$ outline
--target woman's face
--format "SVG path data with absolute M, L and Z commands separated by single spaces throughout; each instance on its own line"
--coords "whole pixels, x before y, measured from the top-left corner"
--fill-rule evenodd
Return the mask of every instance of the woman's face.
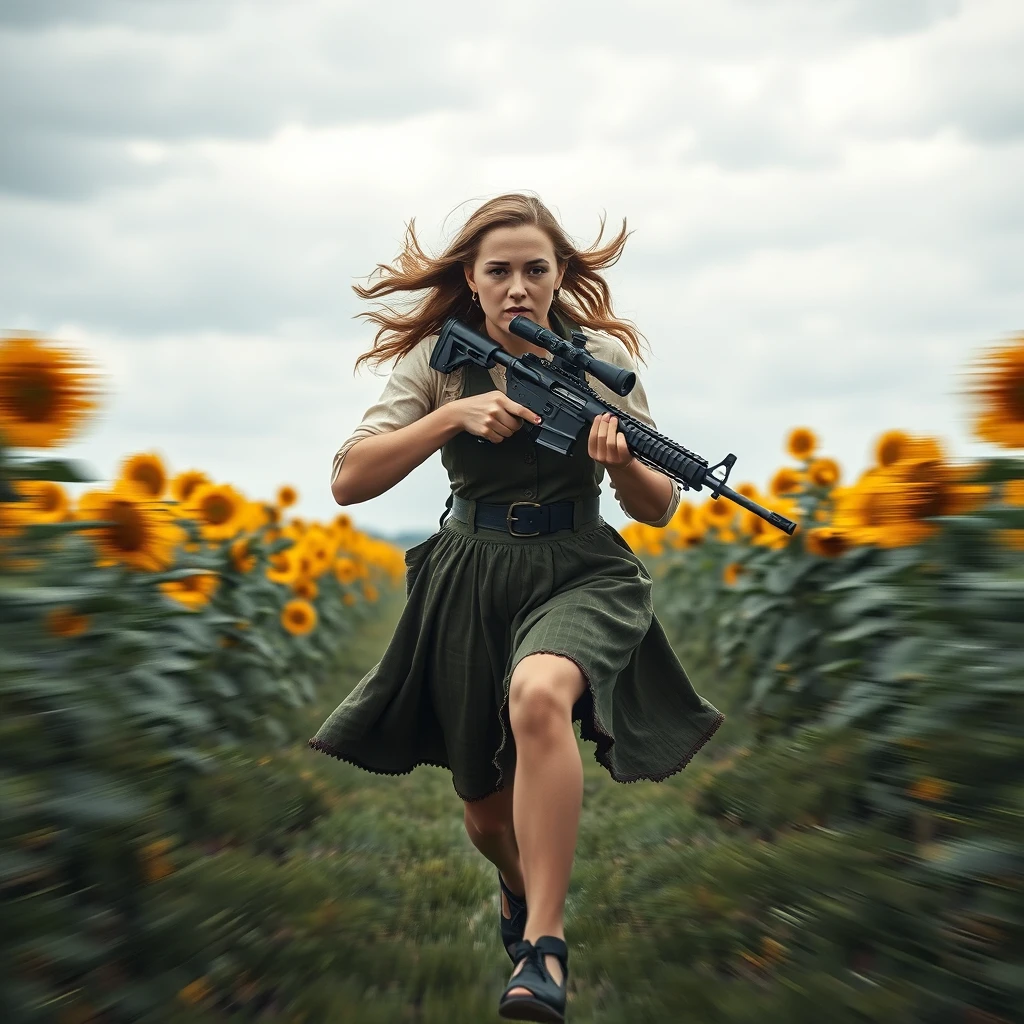
M 467 283 L 472 290 L 477 292 L 489 335 L 497 341 L 513 340 L 517 348 L 525 343 L 508 332 L 508 324 L 517 315 L 522 315 L 550 330 L 548 315 L 554 291 L 561 283 L 564 271 L 558 268 L 551 240 L 544 231 L 533 225 L 494 228 L 484 235 L 474 265 L 466 268 Z

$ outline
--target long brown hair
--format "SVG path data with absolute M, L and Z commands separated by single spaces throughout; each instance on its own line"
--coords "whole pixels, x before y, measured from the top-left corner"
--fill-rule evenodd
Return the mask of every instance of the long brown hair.
M 405 356 L 421 339 L 440 332 L 443 323 L 452 315 L 482 330 L 484 315 L 478 304 L 472 302 L 463 267 L 475 263 L 483 235 L 495 227 L 535 225 L 550 237 L 558 265 L 565 268 L 561 286 L 552 301 L 551 311 L 583 327 L 617 336 L 634 357 L 640 359 L 640 333 L 631 322 L 614 316 L 609 287 L 599 271 L 618 261 L 628 236 L 625 217 L 620 232 L 602 248 L 599 244 L 605 228 L 602 215 L 598 238 L 589 249 L 579 251 L 550 211 L 537 197 L 512 192 L 488 200 L 471 215 L 459 233 L 440 256 L 434 257 L 424 252 L 416 236 L 413 217 L 407 226 L 405 241 L 395 265 L 377 264 L 380 280 L 368 287 L 352 286 L 357 295 L 366 300 L 393 293 L 430 290 L 418 303 L 404 313 L 389 306 L 355 314 L 379 325 L 373 348 L 357 357 L 353 373 L 367 359 L 379 364 L 390 358 Z

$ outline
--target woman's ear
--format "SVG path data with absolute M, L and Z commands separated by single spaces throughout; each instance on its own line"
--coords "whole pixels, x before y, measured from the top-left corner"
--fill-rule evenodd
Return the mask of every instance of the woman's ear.
M 477 291 L 473 278 L 472 268 L 466 265 L 463 268 L 467 284 L 472 291 Z

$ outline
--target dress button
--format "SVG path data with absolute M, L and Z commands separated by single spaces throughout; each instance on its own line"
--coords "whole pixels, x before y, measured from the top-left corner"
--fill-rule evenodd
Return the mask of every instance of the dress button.
M 534 496 L 534 492 L 531 488 L 523 491 L 526 498 L 531 498 Z

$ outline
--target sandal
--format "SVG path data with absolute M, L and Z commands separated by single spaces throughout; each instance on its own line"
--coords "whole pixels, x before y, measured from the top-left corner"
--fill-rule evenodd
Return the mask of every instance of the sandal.
M 512 893 L 506 885 L 499 869 L 498 875 L 500 887 L 508 902 L 511 917 L 507 920 L 502 912 L 500 896 L 499 904 L 500 932 L 503 946 L 513 963 L 517 962 L 512 956 L 512 950 L 514 945 L 523 939 L 527 917 L 527 909 L 525 896 L 520 897 Z
M 564 1020 L 568 974 L 568 948 L 564 940 L 554 936 L 540 936 L 535 943 L 523 939 L 513 947 L 513 959 L 517 963 L 525 957 L 526 963 L 519 972 L 511 977 L 499 1001 L 498 1016 L 504 1019 L 561 1024 Z M 555 955 L 561 965 L 563 977 L 560 984 L 555 982 L 545 963 L 545 955 Z M 527 989 L 532 995 L 508 995 L 510 991 L 520 987 Z

